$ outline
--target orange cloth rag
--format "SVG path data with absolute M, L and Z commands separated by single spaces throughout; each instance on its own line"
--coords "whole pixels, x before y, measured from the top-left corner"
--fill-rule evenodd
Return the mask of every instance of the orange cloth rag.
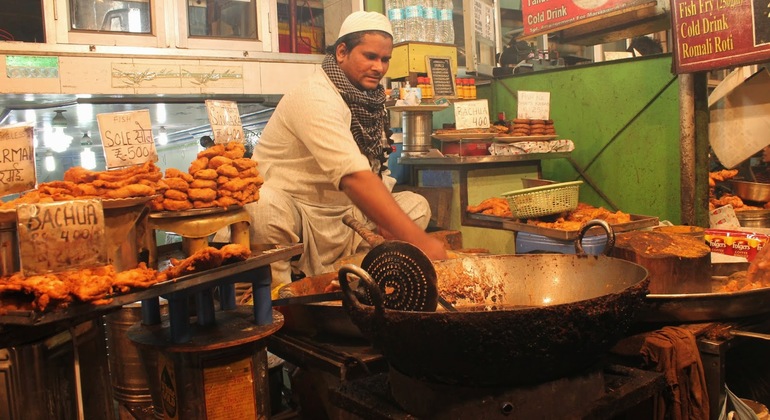
M 695 419 L 709 420 L 709 402 L 703 366 L 694 335 L 689 331 L 683 328 L 667 326 L 648 335 L 640 351 L 647 368 L 663 373 L 666 380 L 666 392 L 660 396 L 657 405 L 656 419 L 686 420 Z

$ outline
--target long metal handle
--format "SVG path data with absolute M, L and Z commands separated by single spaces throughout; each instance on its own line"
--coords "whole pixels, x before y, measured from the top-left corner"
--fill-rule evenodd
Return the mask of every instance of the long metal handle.
M 756 332 L 737 330 L 730 330 L 730 334 L 737 336 L 742 336 L 761 339 L 770 341 L 770 334 L 756 333 Z
M 354 218 L 349 214 L 345 214 L 342 219 L 343 223 L 350 227 L 354 230 L 365 240 L 372 246 L 370 247 L 375 247 L 381 244 L 385 241 L 384 237 L 374 233 L 368 229 L 359 221 Z

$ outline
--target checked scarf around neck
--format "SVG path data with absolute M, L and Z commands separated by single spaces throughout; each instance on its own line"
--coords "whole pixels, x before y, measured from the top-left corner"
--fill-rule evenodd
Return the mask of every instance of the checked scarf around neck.
M 383 146 L 383 130 L 389 130 L 389 119 L 384 106 L 385 98 L 384 88 L 380 85 L 374 91 L 362 91 L 352 84 L 339 66 L 333 54 L 327 54 L 320 66 L 337 88 L 351 111 L 352 116 L 350 129 L 361 153 L 367 157 L 373 172 L 379 174 L 386 168 L 384 164 L 391 149 Z

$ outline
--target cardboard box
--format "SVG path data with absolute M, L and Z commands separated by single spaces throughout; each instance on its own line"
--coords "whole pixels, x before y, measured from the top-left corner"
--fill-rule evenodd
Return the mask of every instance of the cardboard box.
M 714 90 L 709 97 L 710 118 L 709 129 L 709 138 L 710 144 L 721 164 L 727 168 L 733 168 L 757 153 L 770 144 L 770 136 L 766 133 L 770 132 L 770 73 L 764 68 L 752 74 L 750 67 L 741 67 L 729 74 Z
M 734 229 L 706 229 L 704 237 L 711 249 L 712 255 L 712 263 L 718 262 L 746 261 L 751 262 L 759 251 L 768 244 L 770 238 L 767 234 L 767 229 L 763 232 L 756 232 L 757 229 L 747 228 L 738 228 Z M 717 258 L 715 262 L 715 254 L 734 258 Z

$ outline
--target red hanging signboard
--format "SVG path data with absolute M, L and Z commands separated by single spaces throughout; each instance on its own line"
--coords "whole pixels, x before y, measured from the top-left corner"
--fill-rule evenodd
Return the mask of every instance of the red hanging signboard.
M 770 59 L 770 19 L 767 14 L 770 10 L 767 1 L 752 0 L 672 0 L 671 11 L 673 27 L 675 66 L 676 73 L 686 73 L 758 63 Z
M 522 38 L 540 34 L 547 34 L 599 19 L 603 16 L 639 5 L 650 3 L 650 0 L 523 0 L 521 6 L 522 10 L 523 28 Z

